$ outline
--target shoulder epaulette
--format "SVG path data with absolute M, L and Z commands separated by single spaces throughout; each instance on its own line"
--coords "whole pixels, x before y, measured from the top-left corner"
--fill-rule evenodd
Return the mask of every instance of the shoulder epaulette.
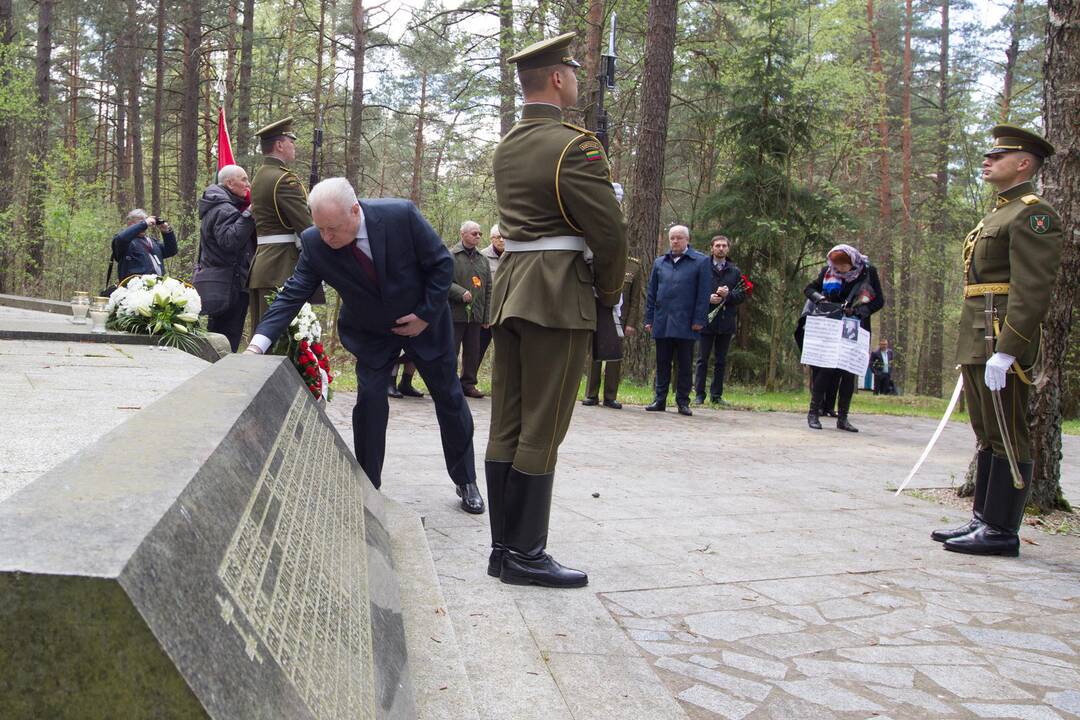
M 562 121 L 561 124 L 580 133 L 596 137 L 594 133 L 585 128 L 580 127 L 564 121 Z
M 1040 199 L 1037 195 L 1033 194 L 1029 194 L 1022 197 L 1021 200 L 1027 205 L 1033 205 L 1039 203 Z

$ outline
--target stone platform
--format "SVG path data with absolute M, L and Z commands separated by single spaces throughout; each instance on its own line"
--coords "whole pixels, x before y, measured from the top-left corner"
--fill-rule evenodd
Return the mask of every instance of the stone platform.
M 902 480 L 935 426 L 934 420 L 877 416 L 852 417 L 863 432 L 809 431 L 802 415 L 699 410 L 692 416 L 577 407 L 557 472 L 549 548 L 558 560 L 590 572 L 588 588 L 562 591 L 506 586 L 487 576 L 488 517 L 462 514 L 444 469 L 432 403 L 428 399 L 392 401 L 383 493 L 421 514 L 481 718 L 495 720 L 656 720 L 687 717 L 763 720 L 1026 718 L 1080 718 L 1080 538 L 1051 535 L 1025 526 L 1020 559 L 978 558 L 947 553 L 929 539 L 930 529 L 964 522 L 966 513 L 888 490 Z M 938 488 L 960 482 L 973 451 L 973 437 L 966 425 L 952 422 L 913 485 Z M 1080 504 L 1080 437 L 1064 437 L 1064 494 Z M 478 459 L 486 443 L 490 400 L 472 400 Z M 353 397 L 340 392 L 328 412 L 344 435 Z

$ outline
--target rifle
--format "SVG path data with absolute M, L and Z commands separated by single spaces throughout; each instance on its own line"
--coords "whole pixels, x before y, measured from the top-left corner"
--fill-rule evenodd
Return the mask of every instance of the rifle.
M 316 126 L 313 131 L 312 157 L 311 166 L 311 172 L 309 180 L 309 189 L 314 187 L 319 181 L 319 169 L 321 158 L 321 151 L 323 139 L 323 131 L 321 127 Z
M 606 90 L 615 90 L 615 76 L 616 60 L 615 49 L 616 15 L 613 11 L 612 16 L 608 53 L 601 55 L 600 73 L 598 79 L 599 88 L 596 127 L 596 134 L 602 145 L 606 154 L 609 149 L 608 122 L 608 114 L 604 106 Z

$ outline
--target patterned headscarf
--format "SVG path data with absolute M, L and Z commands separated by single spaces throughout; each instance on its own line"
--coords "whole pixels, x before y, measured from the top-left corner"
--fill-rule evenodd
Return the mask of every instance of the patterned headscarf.
M 862 254 L 855 247 L 845 244 L 841 244 L 833 247 L 826 256 L 828 265 L 823 282 L 823 293 L 830 295 L 838 293 L 843 282 L 852 282 L 862 273 L 868 261 L 868 257 Z M 851 265 L 851 269 L 845 272 L 837 272 L 832 256 L 838 252 L 842 252 L 847 256 Z

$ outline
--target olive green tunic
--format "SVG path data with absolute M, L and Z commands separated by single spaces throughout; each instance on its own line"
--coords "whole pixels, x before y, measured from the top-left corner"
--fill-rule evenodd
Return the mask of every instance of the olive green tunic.
M 298 235 L 313 224 L 307 204 L 307 193 L 299 179 L 279 158 L 266 157 L 251 182 L 252 213 L 256 226 L 256 235 L 261 237 L 294 233 Z M 247 284 L 251 291 L 250 310 L 254 329 L 267 309 L 266 296 L 281 285 L 291 276 L 299 256 L 299 250 L 294 242 L 258 245 Z
M 496 147 L 493 165 L 501 231 L 506 240 L 525 243 L 556 236 L 583 236 L 593 255 L 591 266 L 578 251 L 505 252 L 495 277 L 490 312 L 495 353 L 492 382 L 492 414 L 487 460 L 512 462 L 520 472 L 546 475 L 555 469 L 558 448 L 569 426 L 591 333 L 596 328 L 596 296 L 607 307 L 615 306 L 623 289 L 626 254 L 625 222 L 610 182 L 610 170 L 605 153 L 593 133 L 561 122 L 561 109 L 544 103 L 527 103 L 521 118 Z
M 642 315 L 645 286 L 643 269 L 638 258 L 628 257 L 625 269 L 622 296 L 622 305 L 620 309 L 620 323 L 624 329 L 628 327 L 639 328 Z M 590 363 L 585 395 L 594 399 L 598 396 L 601 378 L 603 374 L 604 391 L 603 397 L 604 401 L 615 401 L 621 377 L 621 361 L 594 361 Z
M 1036 194 L 1033 183 L 1025 182 L 999 193 L 994 207 L 967 236 L 964 245 L 965 289 L 980 285 L 993 290 L 1000 330 L 995 346 L 996 350 L 1014 356 L 1030 381 L 1030 367 L 1035 363 L 1040 344 L 1041 324 L 1049 308 L 1050 298 L 1060 264 L 1062 224 L 1055 210 Z M 980 448 L 990 447 L 995 455 L 1005 457 L 1005 450 L 989 391 L 984 382 L 984 368 L 988 357 L 986 348 L 985 297 L 976 287 L 971 296 L 964 299 L 958 334 L 956 361 L 963 366 L 966 402 Z M 1026 415 L 1029 387 L 1015 372 L 1010 371 L 1002 398 L 1018 460 L 1031 460 L 1031 449 Z

